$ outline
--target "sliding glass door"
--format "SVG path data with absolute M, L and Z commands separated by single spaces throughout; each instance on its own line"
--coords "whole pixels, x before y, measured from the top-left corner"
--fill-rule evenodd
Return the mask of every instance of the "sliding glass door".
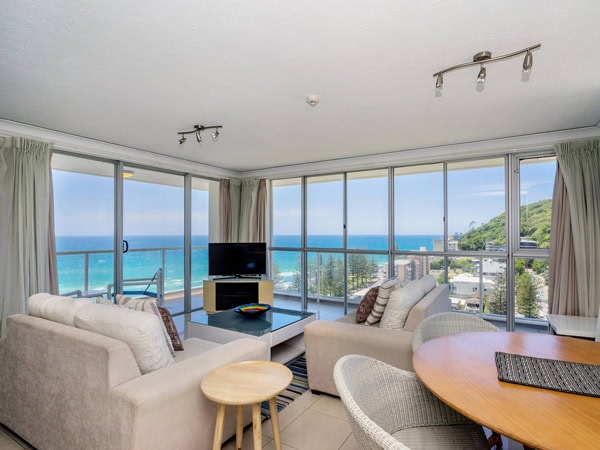
M 114 283 L 114 164 L 54 153 L 52 160 L 54 198 L 55 228 L 59 282 L 59 293 L 63 295 L 88 296 L 105 294 L 108 287 Z
M 123 256 L 123 294 L 156 296 L 172 313 L 182 312 L 184 308 L 183 296 L 184 278 L 184 176 L 134 167 L 125 167 L 123 171 L 123 237 L 124 241 Z

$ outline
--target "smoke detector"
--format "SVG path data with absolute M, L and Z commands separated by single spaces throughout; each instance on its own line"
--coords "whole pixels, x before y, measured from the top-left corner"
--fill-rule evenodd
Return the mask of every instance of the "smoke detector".
M 307 103 L 312 107 L 314 107 L 318 105 L 320 101 L 320 99 L 318 95 L 312 94 L 311 95 L 307 95 L 306 100 Z

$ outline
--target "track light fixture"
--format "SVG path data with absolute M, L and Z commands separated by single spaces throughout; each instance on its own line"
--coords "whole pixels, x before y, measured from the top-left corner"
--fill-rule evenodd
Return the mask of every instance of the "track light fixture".
M 205 125 L 194 125 L 194 129 L 189 131 L 180 131 L 176 133 L 181 137 L 178 139 L 178 143 L 181 144 L 185 143 L 187 139 L 186 139 L 185 135 L 190 134 L 195 134 L 196 139 L 198 143 L 201 143 L 202 141 L 201 131 L 209 129 L 213 129 L 215 130 L 212 134 L 213 139 L 217 139 L 220 134 L 219 129 L 223 128 L 223 126 L 219 125 L 203 126 Z
M 476 65 L 480 65 L 480 70 L 477 77 L 477 83 L 481 84 L 485 83 L 486 75 L 486 68 L 484 65 L 484 61 L 486 64 L 514 57 L 519 55 L 525 53 L 525 57 L 523 61 L 523 71 L 528 72 L 531 70 L 533 62 L 532 51 L 541 47 L 541 44 L 538 44 L 507 54 L 495 57 L 488 51 L 483 51 L 478 53 L 473 56 L 473 61 L 456 65 L 437 72 L 432 75 L 436 78 L 436 89 L 442 89 L 444 81 L 443 76 L 445 73 L 459 69 Z

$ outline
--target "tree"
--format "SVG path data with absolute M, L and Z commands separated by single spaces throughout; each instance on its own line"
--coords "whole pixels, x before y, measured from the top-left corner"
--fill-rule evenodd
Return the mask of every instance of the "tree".
M 537 289 L 531 275 L 527 272 L 525 272 L 517 277 L 516 283 L 517 293 L 517 312 L 525 317 L 534 318 L 538 318 L 537 293 Z
M 495 314 L 506 315 L 507 311 L 507 295 L 506 276 L 504 271 L 500 271 L 502 272 L 498 272 L 494 281 L 492 292 L 490 293 L 489 298 L 487 303 L 488 313 Z

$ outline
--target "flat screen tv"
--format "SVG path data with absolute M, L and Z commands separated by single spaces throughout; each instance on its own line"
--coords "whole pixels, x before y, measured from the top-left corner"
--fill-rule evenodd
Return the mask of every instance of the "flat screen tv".
M 263 275 L 267 273 L 266 262 L 266 242 L 255 242 L 249 243 L 240 242 L 236 243 L 208 243 L 208 276 L 232 277 L 255 276 Z

